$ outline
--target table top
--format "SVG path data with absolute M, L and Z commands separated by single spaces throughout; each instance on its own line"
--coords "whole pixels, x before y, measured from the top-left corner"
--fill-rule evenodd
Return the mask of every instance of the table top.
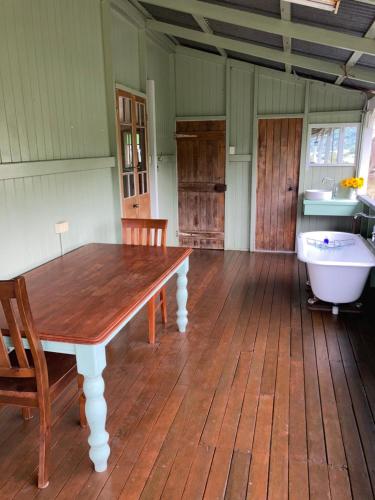
M 119 244 L 88 244 L 40 266 L 24 274 L 26 280 L 33 317 L 41 339 L 45 340 L 83 344 L 97 344 L 106 339 L 120 324 L 124 322 L 148 295 L 172 272 L 188 257 L 192 250 L 188 248 L 131 246 Z M 0 311 L 0 325 L 4 326 L 4 321 Z

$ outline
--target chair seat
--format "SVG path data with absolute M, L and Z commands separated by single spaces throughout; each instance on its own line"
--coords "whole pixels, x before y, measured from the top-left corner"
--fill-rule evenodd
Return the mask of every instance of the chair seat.
M 61 390 L 65 388 L 67 383 L 77 377 L 76 362 L 76 357 L 72 355 L 48 352 L 44 352 L 45 355 L 48 371 L 50 394 L 52 400 Z M 32 393 L 37 391 L 36 382 L 36 378 L 14 378 L 0 377 L 0 391 L 8 391 L 26 393 Z M 12 366 L 17 366 L 17 360 L 14 349 L 9 355 Z M 33 361 L 30 350 L 26 350 L 26 351 L 30 366 L 33 366 Z

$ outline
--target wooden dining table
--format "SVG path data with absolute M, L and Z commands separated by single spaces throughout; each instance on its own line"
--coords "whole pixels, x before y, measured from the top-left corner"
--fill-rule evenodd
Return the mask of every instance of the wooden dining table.
M 84 376 L 84 391 L 86 398 L 86 414 L 90 432 L 88 440 L 90 448 L 89 455 L 97 472 L 106 471 L 110 448 L 108 443 L 109 436 L 106 430 L 106 418 L 107 408 L 104 391 L 103 371 L 106 365 L 106 345 L 118 334 L 126 335 L 124 327 L 137 313 L 173 276 L 177 273 L 177 325 L 180 332 L 185 332 L 188 320 L 187 315 L 187 274 L 189 266 L 189 256 L 192 250 L 187 248 L 131 246 L 119 244 L 88 244 L 70 252 L 24 274 L 26 281 L 33 316 L 44 350 L 76 355 L 78 373 Z M 12 347 L 8 337 L 8 346 Z M 0 328 L 3 323 L 0 317 Z

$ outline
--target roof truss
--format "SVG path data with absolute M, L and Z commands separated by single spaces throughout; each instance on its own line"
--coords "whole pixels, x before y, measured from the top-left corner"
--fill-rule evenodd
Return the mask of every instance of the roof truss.
M 197 42 L 256 57 L 282 63 L 286 65 L 295 66 L 311 70 L 336 76 L 348 76 L 352 79 L 373 83 L 375 84 L 375 70 L 356 67 L 351 70 L 350 75 L 347 74 L 346 70 L 341 64 L 311 57 L 289 53 L 250 43 L 240 41 L 229 38 L 202 32 L 165 23 L 153 20 L 147 20 L 147 27 L 151 30 Z
M 198 16 L 208 19 L 212 19 L 231 24 L 283 36 L 343 49 L 355 52 L 361 52 L 365 54 L 375 55 L 375 41 L 364 37 L 363 38 L 339 32 L 317 27 L 294 22 L 284 19 L 279 19 L 249 12 L 196 0 L 147 0 L 147 3 Z

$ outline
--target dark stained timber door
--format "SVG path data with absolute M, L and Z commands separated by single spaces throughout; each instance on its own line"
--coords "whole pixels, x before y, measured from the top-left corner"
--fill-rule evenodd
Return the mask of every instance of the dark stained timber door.
M 225 202 L 225 121 L 182 121 L 176 123 L 177 151 L 178 180 L 179 222 L 179 241 L 181 246 L 211 249 L 224 249 L 224 224 Z
M 260 119 L 258 125 L 257 191 L 256 238 L 256 250 L 277 251 L 295 251 L 295 243 L 300 159 L 302 128 L 302 119 L 298 118 L 286 119 Z

